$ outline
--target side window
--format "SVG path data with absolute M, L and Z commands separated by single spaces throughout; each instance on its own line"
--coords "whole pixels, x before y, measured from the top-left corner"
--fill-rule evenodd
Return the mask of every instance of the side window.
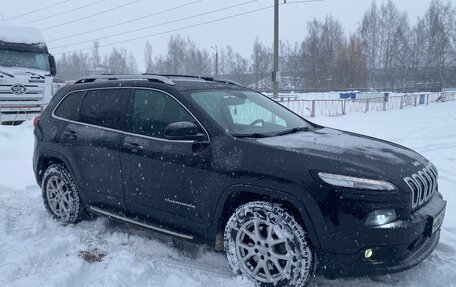
M 138 90 L 134 90 L 132 118 L 131 123 L 130 132 L 137 134 L 160 138 L 165 138 L 164 133 L 166 126 L 172 123 L 183 121 L 189 121 L 196 124 L 195 120 L 183 106 L 171 97 L 164 93 L 152 90 L 136 89 Z
M 80 91 L 82 92 L 76 92 L 68 94 L 59 105 L 55 111 L 55 115 L 62 118 L 70 120 L 77 121 L 79 120 L 79 116 L 80 106 L 82 100 L 85 93 L 85 91 Z
M 124 105 L 128 97 L 129 89 L 104 89 L 102 90 L 89 90 L 84 98 L 82 103 L 80 117 L 79 121 L 85 123 L 115 129 L 120 129 L 119 126 L 121 117 L 124 112 Z

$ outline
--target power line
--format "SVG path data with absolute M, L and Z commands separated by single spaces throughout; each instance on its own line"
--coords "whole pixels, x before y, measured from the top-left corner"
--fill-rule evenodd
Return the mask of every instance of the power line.
M 13 19 L 14 19 L 28 15 L 45 10 L 51 8 L 55 7 L 57 6 L 71 1 L 72 0 L 67 0 L 65 1 L 64 1 L 54 4 L 44 7 L 43 7 L 39 9 L 24 13 L 24 14 L 17 15 L 9 18 L 3 19 L 6 21 Z
M 107 0 L 102 0 L 97 2 L 96 2 L 82 6 L 72 9 L 68 10 L 58 13 L 44 17 L 29 21 L 22 24 L 29 24 L 37 22 L 54 17 L 66 14 L 79 10 L 93 6 L 94 6 L 102 2 L 104 2 Z
M 78 36 L 100 31 L 108 29 L 114 27 L 130 23 L 147 18 L 158 15 L 168 12 L 197 3 L 202 1 L 204 0 L 197 0 L 192 2 L 174 7 L 169 9 L 164 10 L 151 14 L 141 17 L 130 20 L 123 22 L 111 25 L 96 29 L 84 32 L 82 32 L 63 37 L 59 38 L 52 39 L 47 41 L 48 43 L 65 39 L 72 38 Z
M 118 6 L 96 13 L 80 18 L 66 22 L 56 25 L 41 29 L 43 31 L 49 30 L 54 28 L 59 27 L 82 20 L 86 19 L 103 14 L 128 6 L 141 1 L 142 0 L 136 0 L 131 2 Z
M 256 0 L 252 0 L 238 4 L 225 7 L 214 10 L 209 11 L 178 19 L 158 24 L 148 26 L 113 34 L 108 35 L 94 39 L 81 41 L 59 46 L 53 47 L 50 49 L 54 49 L 63 48 L 69 45 L 75 45 L 87 43 L 92 42 L 96 40 L 100 40 L 109 38 L 122 35 L 128 34 L 144 30 L 161 26 L 186 20 L 206 15 L 211 14 L 243 5 L 249 4 L 250 3 L 258 1 Z
M 269 6 L 237 14 L 217 19 L 196 24 L 184 27 L 174 29 L 163 32 L 151 34 L 143 36 L 125 40 L 115 42 L 107 44 L 101 45 L 98 47 L 106 47 L 133 41 L 147 38 L 161 35 L 171 33 L 178 31 L 184 30 L 217 22 L 249 14 L 257 12 L 275 7 L 272 5 L 273 6 Z M 82 48 L 84 49 L 79 49 L 67 52 L 56 53 L 55 55 L 61 55 L 67 53 L 81 52 L 83 51 L 93 49 L 91 48 Z M 283 5 L 285 3 L 283 3 L 279 5 Z

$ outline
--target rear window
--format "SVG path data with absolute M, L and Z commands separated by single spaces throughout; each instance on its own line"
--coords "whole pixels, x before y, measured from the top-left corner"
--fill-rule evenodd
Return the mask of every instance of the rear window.
M 76 92 L 68 94 L 59 105 L 55 111 L 55 115 L 62 118 L 70 120 L 77 121 L 79 120 L 79 116 L 80 106 L 82 100 L 85 93 L 85 91 L 83 92 Z
M 125 104 L 127 100 L 129 89 L 104 89 L 102 90 L 98 90 L 88 91 L 82 103 L 79 121 L 83 123 L 105 127 L 115 129 L 119 129 L 120 121 L 122 115 L 125 109 Z

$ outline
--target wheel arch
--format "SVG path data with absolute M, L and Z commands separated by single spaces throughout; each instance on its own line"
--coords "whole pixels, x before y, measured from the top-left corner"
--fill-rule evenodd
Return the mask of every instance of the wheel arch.
M 38 158 L 36 165 L 36 173 L 35 171 L 37 183 L 41 186 L 43 178 L 45 172 L 48 167 L 54 164 L 62 164 L 73 174 L 75 173 L 74 172 L 71 167 L 71 166 L 65 156 L 59 153 L 50 151 L 45 151 L 41 152 Z
M 295 218 L 308 233 L 310 242 L 313 248 L 320 249 L 320 244 L 315 227 L 307 208 L 304 202 L 295 196 L 284 192 L 261 187 L 246 185 L 236 185 L 228 188 L 219 199 L 209 232 L 209 237 L 213 242 L 216 250 L 223 251 L 223 235 L 226 223 L 230 217 L 238 207 L 249 202 L 256 201 L 264 201 L 279 204 L 285 209 L 292 214 Z

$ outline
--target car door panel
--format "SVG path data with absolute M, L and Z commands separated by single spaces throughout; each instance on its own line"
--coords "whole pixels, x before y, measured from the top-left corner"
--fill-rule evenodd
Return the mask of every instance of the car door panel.
M 116 131 L 105 130 L 98 127 L 89 126 L 77 123 L 70 123 L 66 125 L 61 136 L 61 141 L 66 147 L 72 158 L 72 161 L 76 167 L 81 180 L 78 182 L 79 188 L 86 192 L 91 193 L 88 197 L 92 203 L 114 207 L 124 207 L 123 190 L 120 174 L 120 160 L 118 151 L 120 147 L 120 143 L 122 134 Z
M 124 182 L 126 205 L 130 212 L 158 223 L 182 230 L 194 231 L 199 229 L 198 233 L 204 234 L 207 228 L 203 225 L 198 225 L 205 221 L 206 210 L 202 199 L 207 192 L 204 181 L 209 179 L 211 175 L 210 168 L 210 149 L 208 144 L 203 144 L 203 147 L 194 148 L 198 145 L 191 141 L 173 141 L 158 137 L 164 135 L 162 130 L 173 117 L 169 115 L 165 115 L 168 119 L 149 129 L 148 124 L 152 125 L 159 120 L 149 118 L 144 111 L 142 117 L 135 118 L 134 110 L 131 122 L 137 124 L 141 120 L 148 123 L 142 127 L 130 128 L 130 132 L 126 133 L 122 139 L 120 155 Z M 160 94 L 157 96 L 170 97 L 169 95 Z M 148 133 L 157 136 L 155 137 L 144 135 Z M 141 135 L 133 133 L 134 131 L 138 133 L 145 132 Z M 175 106 L 167 106 L 172 110 Z M 149 104 L 153 100 L 147 99 Z M 177 117 L 176 121 L 183 120 Z M 169 100 L 175 101 L 175 99 L 169 98 Z M 166 113 L 170 113 L 169 109 Z

